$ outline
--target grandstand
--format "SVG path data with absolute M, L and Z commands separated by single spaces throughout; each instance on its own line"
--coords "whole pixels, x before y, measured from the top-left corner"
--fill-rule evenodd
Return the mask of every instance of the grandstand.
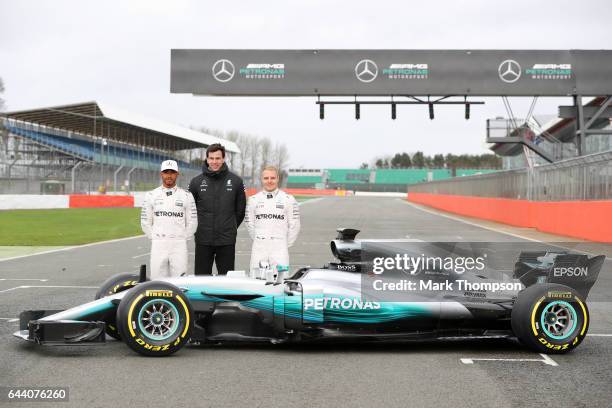
M 560 106 L 558 115 L 534 115 L 527 119 L 509 119 L 501 117 L 487 120 L 487 141 L 491 143 L 490 148 L 495 154 L 502 156 L 503 169 L 507 170 L 525 168 L 531 163 L 536 166 L 569 159 L 584 155 L 589 155 L 612 150 L 612 139 L 609 134 L 612 128 L 609 115 L 604 115 L 592 121 L 589 131 L 582 142 L 582 152 L 579 152 L 579 141 L 577 137 L 577 125 L 576 118 L 568 114 L 566 107 Z M 606 108 L 606 97 L 595 97 L 582 107 L 587 114 L 587 119 L 591 119 L 597 110 Z
M 114 191 L 130 191 L 148 189 L 159 184 L 159 164 L 166 159 L 177 160 L 183 177 L 179 180 L 184 186 L 192 176 L 200 172 L 204 157 L 204 149 L 212 143 L 221 142 L 226 146 L 229 161 L 240 150 L 234 143 L 197 131 L 139 115 L 96 102 L 87 102 L 76 104 L 5 113 L 1 121 L 6 131 L 2 134 L 0 154 L 0 193 L 84 193 Z
M 448 179 L 455 176 L 463 176 L 490 173 L 496 171 L 492 169 L 458 169 L 434 168 L 410 168 L 408 169 L 290 169 L 287 184 L 288 188 L 318 188 L 341 189 L 360 191 L 393 192 L 406 192 L 407 185 L 430 181 Z

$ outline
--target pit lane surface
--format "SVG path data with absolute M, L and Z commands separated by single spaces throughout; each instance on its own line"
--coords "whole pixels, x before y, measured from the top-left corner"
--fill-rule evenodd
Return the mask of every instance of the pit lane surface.
M 539 359 L 538 355 L 509 340 L 483 340 L 381 344 L 263 346 L 259 345 L 186 347 L 172 357 L 160 359 L 140 357 L 121 343 L 111 339 L 102 346 L 41 348 L 15 339 L 10 334 L 19 327 L 12 319 L 25 309 L 58 309 L 71 307 L 93 299 L 97 286 L 111 274 L 137 270 L 140 264 L 148 261 L 149 244 L 144 237 L 125 240 L 0 262 L 0 289 L 0 386 L 69 386 L 70 402 L 65 406 L 204 406 L 222 407 L 250 406 L 281 407 L 340 406 L 431 406 L 512 407 L 537 405 L 544 406 L 606 406 L 612 395 L 612 337 L 588 336 L 576 351 L 567 355 L 552 357 L 557 366 L 520 359 Z M 426 212 L 393 198 L 345 197 L 319 200 L 301 205 L 302 231 L 291 253 L 292 267 L 303 265 L 319 266 L 331 260 L 329 241 L 339 226 L 361 229 L 361 238 L 412 238 L 436 241 L 517 241 L 517 238 Z M 602 273 L 589 298 L 592 321 L 589 333 L 612 334 L 612 277 Z M 245 228 L 241 226 L 237 246 L 237 268 L 247 267 L 250 255 L 250 243 Z M 473 364 L 462 364 L 461 358 L 475 359 Z M 477 358 L 517 360 L 478 361 Z M 41 406 L 40 402 L 18 406 Z

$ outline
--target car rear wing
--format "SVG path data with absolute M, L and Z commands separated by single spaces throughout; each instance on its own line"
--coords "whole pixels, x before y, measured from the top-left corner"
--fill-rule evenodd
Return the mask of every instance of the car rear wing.
M 575 254 L 563 252 L 532 251 L 534 252 L 522 252 L 514 268 L 514 277 L 520 280 L 526 286 L 530 286 L 536 283 L 556 283 L 568 286 L 576 290 L 586 299 L 589 292 L 595 283 L 606 258 L 602 255 L 590 257 L 584 254 Z

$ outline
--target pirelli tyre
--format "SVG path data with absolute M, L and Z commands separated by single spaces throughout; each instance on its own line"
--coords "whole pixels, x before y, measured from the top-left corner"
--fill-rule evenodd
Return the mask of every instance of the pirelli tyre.
M 96 293 L 95 300 L 105 297 L 130 289 L 137 285 L 139 280 L 139 275 L 131 273 L 120 273 L 112 276 L 104 282 Z M 116 326 L 116 314 L 114 310 L 103 317 L 106 324 L 106 333 L 110 336 L 118 340 L 121 340 L 120 335 Z
M 180 289 L 173 285 L 164 282 L 153 281 L 140 284 L 134 288 L 121 300 L 117 312 L 117 326 L 122 339 L 133 350 L 143 355 L 150 356 L 167 356 L 179 350 L 188 342 L 193 322 L 192 310 L 189 302 Z
M 558 284 L 537 284 L 527 288 L 519 293 L 511 314 L 512 329 L 519 340 L 527 346 L 540 353 L 555 354 L 561 354 L 571 351 L 579 345 L 587 334 L 589 321 L 589 313 L 585 300 L 574 290 L 570 287 Z

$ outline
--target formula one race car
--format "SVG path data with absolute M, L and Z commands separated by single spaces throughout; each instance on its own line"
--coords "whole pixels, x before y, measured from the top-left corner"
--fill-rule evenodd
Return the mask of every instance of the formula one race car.
M 27 311 L 20 314 L 20 329 L 14 336 L 43 345 L 73 345 L 105 342 L 107 335 L 121 340 L 138 353 L 149 356 L 165 356 L 176 352 L 188 343 L 251 342 L 268 342 L 275 343 L 356 339 L 360 341 L 380 341 L 469 337 L 516 337 L 528 347 L 543 353 L 564 353 L 576 348 L 586 336 L 589 320 L 586 298 L 605 260 L 603 256 L 592 257 L 560 251 L 521 252 L 512 275 L 502 275 L 495 279 L 485 276 L 486 271 L 454 271 L 441 264 L 432 265 L 416 260 L 410 272 L 394 270 L 386 276 L 375 268 L 382 256 L 399 259 L 396 244 L 370 240 L 356 240 L 357 230 L 340 228 L 338 238 L 331 242 L 331 251 L 338 260 L 320 268 L 301 268 L 282 283 L 274 284 L 249 277 L 242 271 L 230 272 L 225 276 L 186 276 L 146 282 L 146 273 L 115 275 L 101 286 L 94 301 L 63 311 Z M 382 286 L 390 293 L 378 292 Z

